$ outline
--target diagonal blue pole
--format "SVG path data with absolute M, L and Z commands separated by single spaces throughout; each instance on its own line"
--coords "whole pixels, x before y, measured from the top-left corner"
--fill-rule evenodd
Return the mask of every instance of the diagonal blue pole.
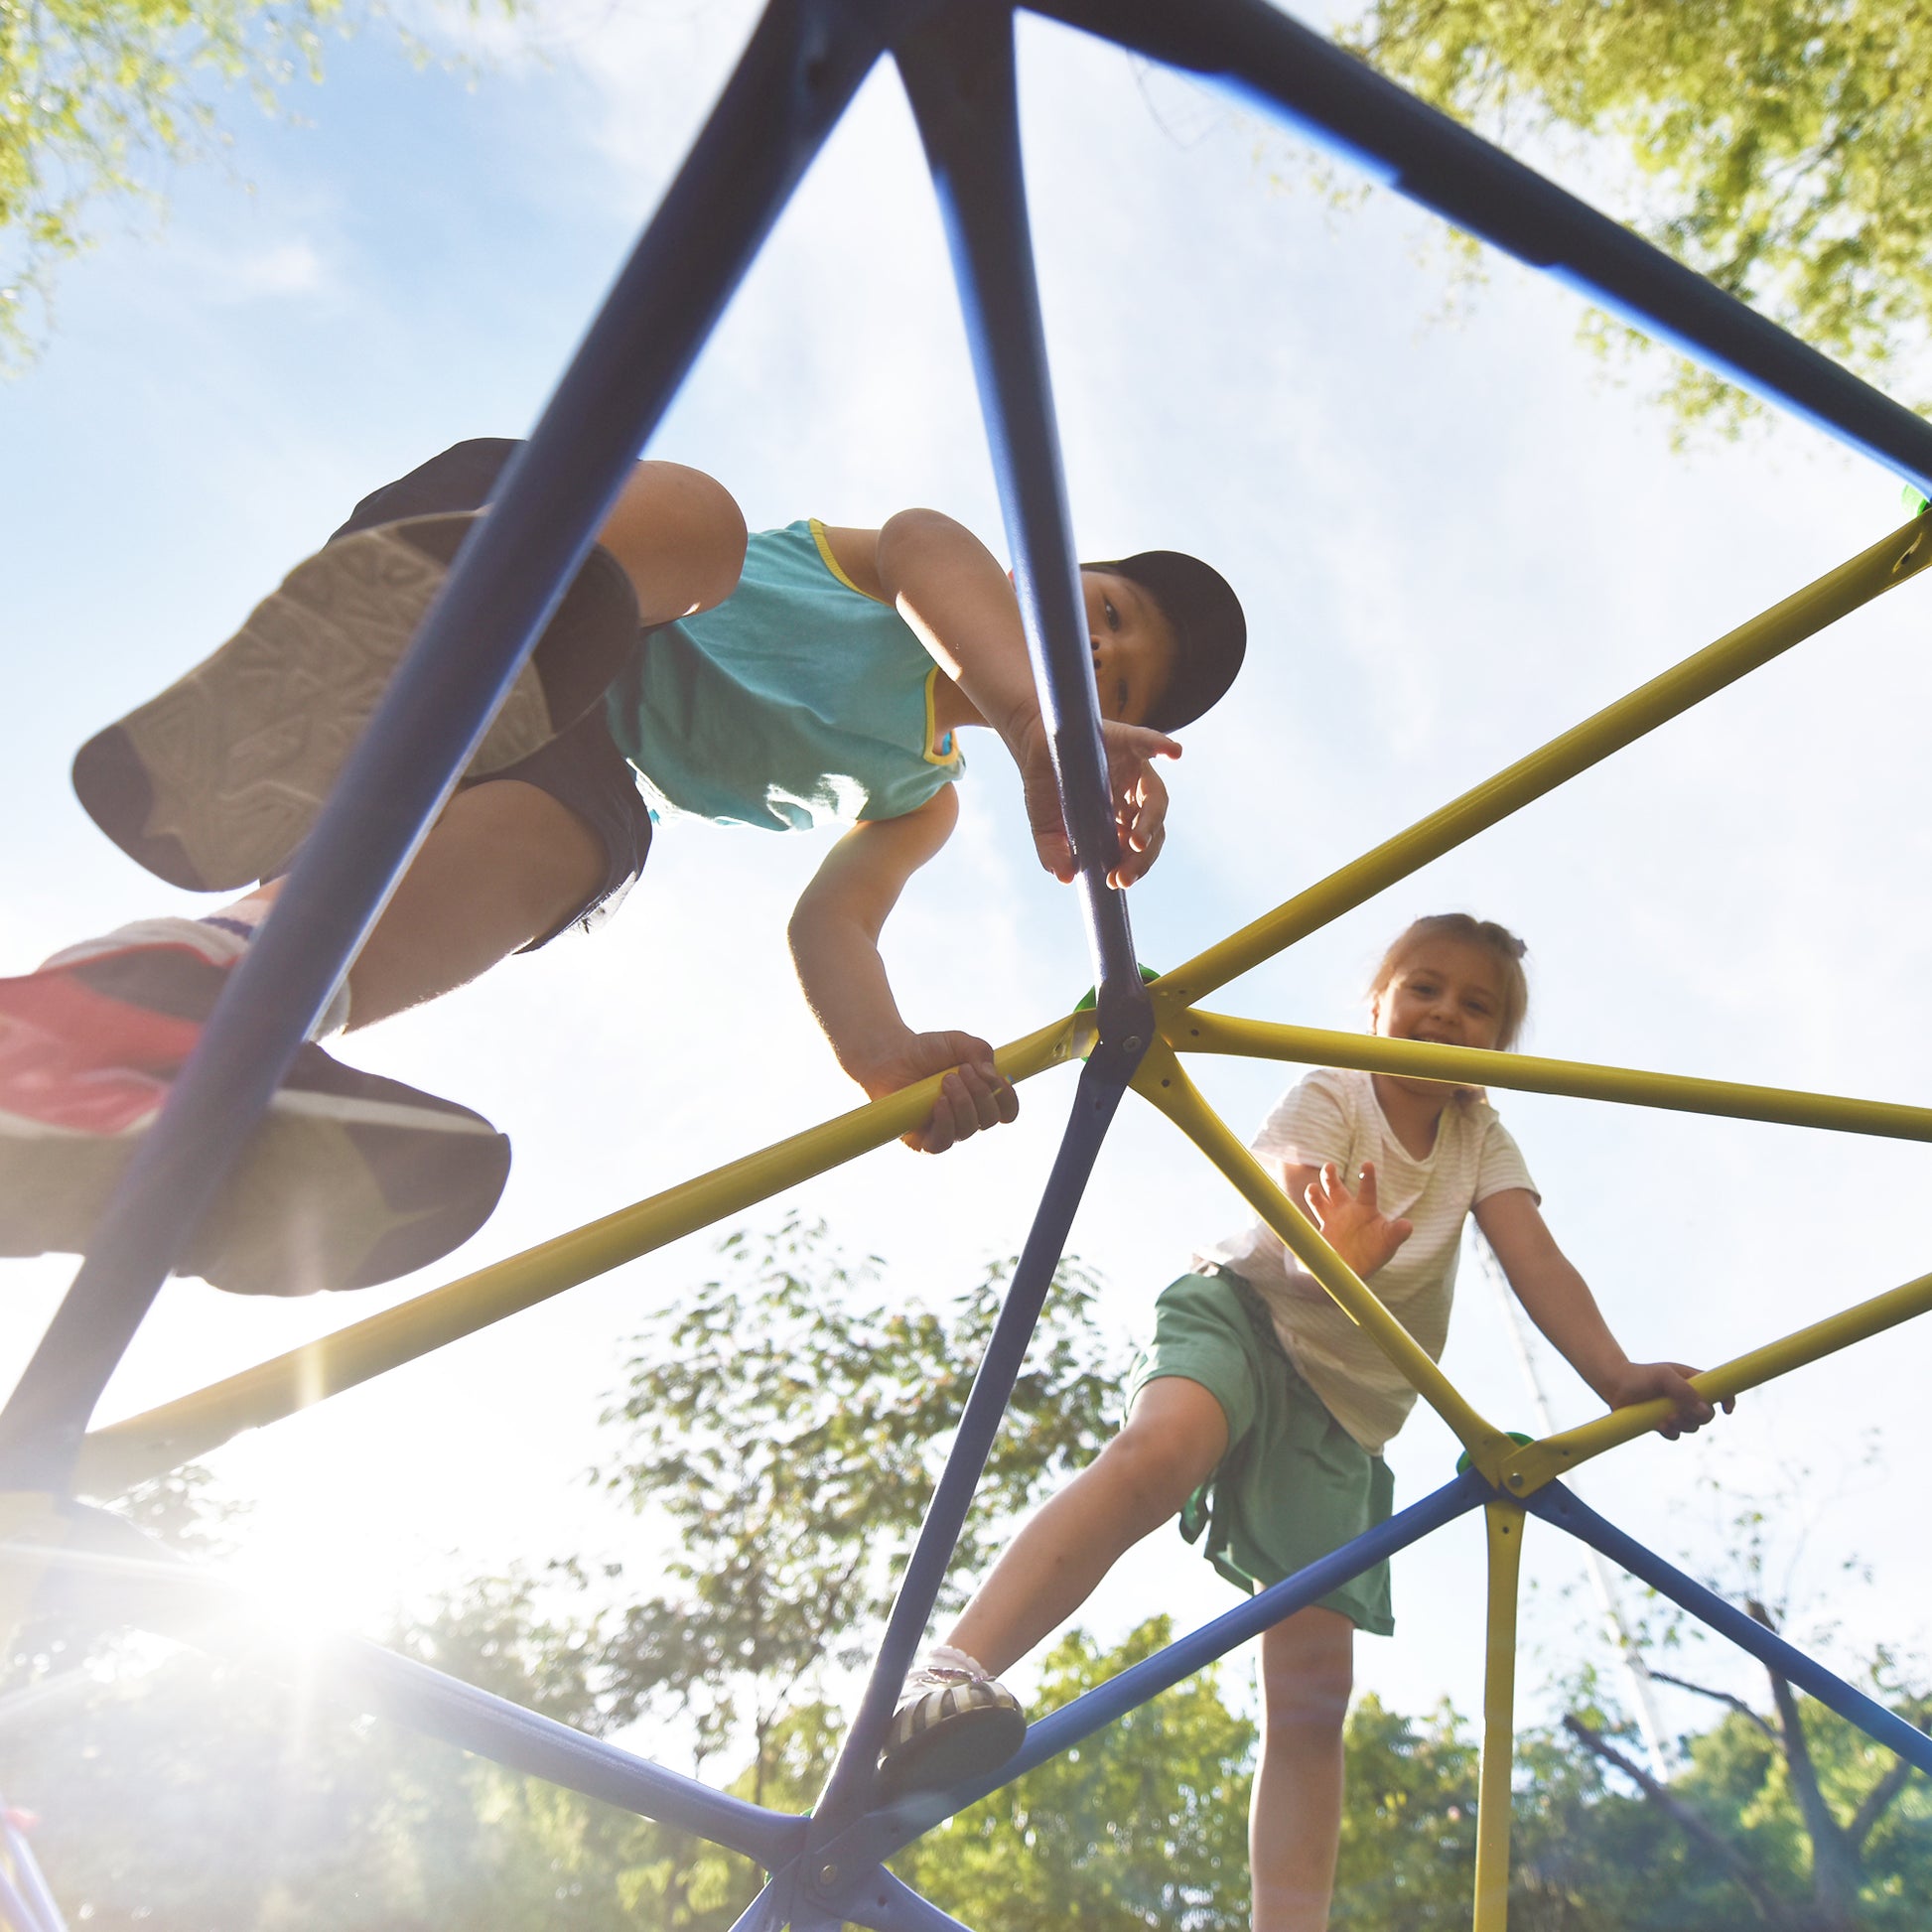
M 1124 897 L 1106 884 L 1118 852 L 1092 666 L 1090 637 L 1079 584 L 1054 414 L 1020 153 L 1012 15 L 999 0 L 951 0 L 896 46 L 895 54 L 920 130 L 949 242 L 974 363 L 1064 817 L 1079 870 L 1078 888 L 1094 964 L 1102 1038 L 1150 1038 L 1152 1008 L 1140 980 Z
M 363 1711 L 393 1719 L 494 1762 L 652 1819 L 688 1829 L 776 1870 L 797 1856 L 806 1821 L 749 1803 L 363 1639 L 332 1634 L 303 1646 L 303 1671 Z M 70 1519 L 86 1532 L 91 1548 L 31 1546 L 23 1553 L 0 1542 L 0 1559 L 21 1553 L 89 1588 L 84 1605 L 92 1615 L 142 1624 L 207 1652 L 232 1636 L 239 1654 L 274 1677 L 286 1673 L 272 1641 L 249 1641 L 264 1619 L 261 1597 L 210 1577 L 107 1512 L 76 1508 Z
M 812 1855 L 855 1870 L 892 1856 L 941 1822 L 1064 1751 L 1367 1570 L 1496 1496 L 1478 1472 L 1468 1471 L 1311 1565 L 1030 1725 L 1022 1749 L 1001 1768 L 942 1792 L 912 1793 L 873 1812 Z
M 856 1819 L 870 1799 L 876 1765 L 902 1682 L 914 1659 L 986 1459 L 1062 1254 L 1074 1213 L 1137 1060 L 1101 1046 L 1084 1067 L 1056 1160 L 966 1403 L 954 1442 L 910 1557 L 865 1693 L 815 1812 L 805 1860 L 808 1883 L 815 1874 L 817 1843 Z
M 469 543 L 294 866 L 276 912 L 234 971 L 202 1040 L 102 1217 L 88 1256 L 0 1419 L 0 1486 L 64 1491 L 88 1417 L 147 1310 L 311 1025 L 327 1003 L 528 653 L 529 647 L 761 240 L 880 51 L 860 0 L 773 0 L 717 106 L 531 436 L 500 481 L 489 517 Z
M 0 1923 L 17 1922 L 20 1932 L 67 1932 L 66 1923 L 40 1869 L 24 1834 L 4 1817 L 4 1800 L 0 1798 L 0 1845 L 12 1869 L 12 1878 L 0 1868 Z
M 1031 9 L 1229 85 L 1244 97 L 1335 148 L 1379 181 L 1588 297 L 1743 388 L 1790 410 L 1932 493 L 1932 425 L 1643 239 L 1412 95 L 1318 34 L 1258 0 L 1027 0 Z
M 1597 1550 L 1645 1584 L 1679 1605 L 1921 1770 L 1932 1773 L 1932 1738 L 1855 1687 L 1593 1512 L 1561 1483 L 1552 1483 L 1524 1500 L 1525 1508 Z

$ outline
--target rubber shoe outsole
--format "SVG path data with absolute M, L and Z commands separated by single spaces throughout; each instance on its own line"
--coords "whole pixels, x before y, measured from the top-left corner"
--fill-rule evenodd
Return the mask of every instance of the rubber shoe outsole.
M 426 1266 L 461 1245 L 488 1219 L 508 1175 L 510 1144 L 482 1117 L 461 1106 L 337 1061 L 306 1043 L 176 1268 L 233 1293 L 287 1296 L 370 1286 Z M 82 1253 L 127 1162 L 155 1120 L 224 974 L 186 950 L 148 948 L 0 984 L 0 1256 Z
M 1023 1744 L 1029 1725 L 1020 1704 L 1005 1687 L 990 1679 L 928 1692 L 897 1713 L 881 1758 L 877 1783 L 880 1795 L 891 1798 L 921 1790 L 946 1790 L 969 1778 L 991 1772 L 1010 1760 Z
M 83 745 L 72 764 L 72 782 L 83 807 L 110 838 L 149 872 L 190 891 L 233 890 L 279 872 L 306 836 L 479 513 L 410 518 L 353 533 L 300 564 L 227 642 L 174 684 Z M 624 570 L 608 551 L 595 549 L 574 580 L 468 767 L 482 776 L 532 755 L 598 703 L 639 634 L 635 597 Z

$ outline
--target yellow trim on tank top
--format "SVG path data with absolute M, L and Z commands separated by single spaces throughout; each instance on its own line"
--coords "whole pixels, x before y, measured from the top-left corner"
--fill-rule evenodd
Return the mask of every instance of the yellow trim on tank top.
M 956 743 L 956 734 L 948 731 L 941 740 L 936 720 L 936 686 L 941 672 L 935 665 L 924 681 L 925 737 L 923 756 L 928 763 L 950 765 L 958 763 L 960 756 Z
M 924 682 L 925 734 L 923 757 L 928 763 L 944 765 L 956 763 L 960 758 L 951 732 L 945 733 L 942 745 L 936 718 L 936 683 L 940 674 L 936 665 L 928 674 Z M 821 520 L 811 516 L 807 521 L 820 557 L 828 571 L 842 586 L 871 601 L 885 602 L 861 590 L 840 567 L 831 549 Z
M 885 602 L 860 589 L 850 578 L 838 563 L 829 543 L 822 520 L 812 517 L 806 520 L 822 561 L 830 574 L 842 585 L 856 594 L 875 602 Z

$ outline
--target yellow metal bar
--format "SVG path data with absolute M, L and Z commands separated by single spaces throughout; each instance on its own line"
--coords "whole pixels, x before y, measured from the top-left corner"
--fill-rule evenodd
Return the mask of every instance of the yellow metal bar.
M 1485 1050 L 1276 1024 L 1192 1010 L 1163 1017 L 1163 1034 L 1176 1050 L 1230 1054 L 1446 1079 L 1467 1084 L 1655 1107 L 1670 1110 L 1910 1140 L 1932 1141 L 1932 1109 Z
M 199 1391 L 85 1436 L 74 1478 L 80 1492 L 103 1498 L 190 1460 L 248 1429 L 264 1426 L 482 1328 L 897 1139 L 929 1115 L 939 1087 L 936 1077 L 858 1109 Z M 995 1054 L 1000 1070 L 1017 1082 L 1076 1056 L 1092 1042 L 1093 1015 L 1077 1013 L 1017 1040 Z
M 1932 1310 L 1932 1275 L 1926 1275 L 1693 1378 L 1692 1386 L 1713 1403 L 1742 1393 Z M 1513 1495 L 1527 1495 L 1596 1455 L 1646 1433 L 1667 1417 L 1671 1405 L 1661 1399 L 1623 1409 L 1515 1450 L 1504 1462 L 1500 1484 Z
M 1511 1778 L 1513 1759 L 1513 1708 L 1521 1555 L 1525 1514 L 1519 1506 L 1502 1500 L 1486 1505 L 1488 1557 L 1488 1598 L 1483 1734 L 1479 1775 L 1473 1932 L 1506 1932 L 1510 1867 Z
M 1151 988 L 1160 1011 L 1183 1009 L 1705 699 L 1932 563 L 1932 520 L 1918 517 L 1854 558 L 1232 935 L 1173 970 Z
M 1169 1046 L 1156 1043 L 1143 1060 L 1132 1085 L 1165 1114 L 1211 1160 L 1279 1238 L 1352 1319 L 1363 1326 L 1410 1383 L 1461 1440 L 1475 1465 L 1493 1483 L 1514 1443 L 1475 1411 L 1395 1316 L 1341 1259 L 1197 1091 Z

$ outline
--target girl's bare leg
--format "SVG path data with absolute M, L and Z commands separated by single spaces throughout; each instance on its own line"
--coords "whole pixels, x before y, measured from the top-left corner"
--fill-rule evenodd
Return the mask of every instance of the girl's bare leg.
M 1250 1838 L 1254 1932 L 1325 1932 L 1334 1880 L 1343 1798 L 1343 1725 L 1352 1683 L 1352 1621 L 1333 1610 L 1311 1605 L 1264 1633 L 1261 1664 L 1264 1710 L 1262 1749 L 1252 1792 Z
M 1169 1375 L 1144 1386 L 1125 1427 L 1094 1461 L 1035 1514 L 1009 1547 L 945 1640 L 998 1676 L 1074 1613 L 1125 1551 L 1173 1517 L 1227 1452 L 1227 1426 L 1219 1402 L 1204 1386 Z

